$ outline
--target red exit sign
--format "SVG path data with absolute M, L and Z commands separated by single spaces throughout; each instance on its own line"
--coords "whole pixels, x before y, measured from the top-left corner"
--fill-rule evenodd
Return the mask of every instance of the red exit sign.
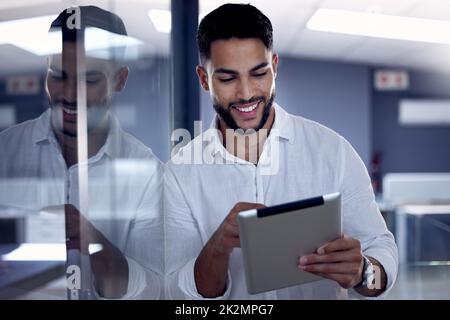
M 380 91 L 387 90 L 407 90 L 409 87 L 409 75 L 406 71 L 392 70 L 376 70 L 374 74 L 374 85 L 375 89 Z
M 6 93 L 10 95 L 21 95 L 38 94 L 41 88 L 40 84 L 40 80 L 38 76 L 34 75 L 20 75 L 18 76 L 11 76 L 7 78 L 6 84 Z

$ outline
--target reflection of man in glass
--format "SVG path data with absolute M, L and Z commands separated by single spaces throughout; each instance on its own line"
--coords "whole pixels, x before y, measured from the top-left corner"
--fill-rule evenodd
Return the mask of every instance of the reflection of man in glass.
M 90 52 L 88 44 L 100 40 L 95 37 L 105 35 L 113 44 L 115 36 L 125 38 L 127 34 L 123 22 L 117 15 L 93 6 L 88 6 L 62 12 L 52 24 L 50 31 L 62 33 L 62 53 L 49 56 L 46 88 L 51 108 L 43 113 L 40 117 L 11 128 L 0 135 L 0 147 L 3 151 L 0 161 L 0 177 L 12 179 L 29 178 L 29 182 L 20 191 L 20 195 L 12 190 L 2 197 L 1 202 L 30 210 L 60 211 L 65 213 L 66 241 L 68 252 L 68 263 L 81 266 L 81 286 L 89 293 L 78 297 L 87 298 L 94 296 L 109 298 L 160 298 L 162 266 L 162 224 L 160 214 L 161 164 L 151 151 L 140 142 L 120 129 L 118 122 L 110 112 L 113 96 L 124 88 L 129 70 L 119 62 L 124 54 L 124 48 L 108 48 L 102 51 Z M 86 180 L 82 182 L 82 169 L 86 164 L 80 154 L 85 154 L 87 162 Z M 87 284 L 82 281 L 85 274 L 89 275 Z

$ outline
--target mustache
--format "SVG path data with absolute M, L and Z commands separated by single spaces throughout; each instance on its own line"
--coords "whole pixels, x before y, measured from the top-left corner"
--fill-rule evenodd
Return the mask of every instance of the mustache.
M 229 103 L 229 108 L 233 108 L 237 106 L 238 105 L 246 104 L 250 104 L 256 102 L 261 102 L 259 101 L 265 102 L 265 98 L 261 96 L 262 97 L 254 97 L 248 100 L 241 99 L 238 101 L 236 101 Z
M 71 107 L 75 109 L 77 108 L 77 102 L 70 102 L 64 99 L 57 99 L 59 100 L 50 101 L 50 104 L 53 106 L 58 107 L 62 106 Z

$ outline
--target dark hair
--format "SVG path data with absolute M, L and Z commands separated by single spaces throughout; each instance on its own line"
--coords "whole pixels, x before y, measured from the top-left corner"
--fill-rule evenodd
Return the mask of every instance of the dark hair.
M 124 24 L 121 18 L 115 14 L 95 6 L 80 6 L 78 7 L 74 7 L 75 10 L 70 10 L 71 8 L 66 9 L 60 13 L 56 19 L 52 23 L 49 31 L 61 31 L 63 36 L 63 41 L 77 41 L 77 38 L 84 33 L 77 33 L 77 28 L 69 28 L 69 19 L 73 19 L 74 14 L 78 12 L 80 13 L 80 30 L 84 30 L 88 27 L 93 27 L 98 28 L 121 35 L 128 35 Z
M 271 50 L 273 46 L 273 31 L 271 22 L 262 12 L 255 7 L 249 4 L 225 4 L 211 12 L 203 18 L 199 26 L 197 34 L 197 41 L 201 62 L 210 58 L 211 43 L 216 40 L 235 38 L 243 39 L 250 38 L 257 38 L 261 40 L 267 49 Z

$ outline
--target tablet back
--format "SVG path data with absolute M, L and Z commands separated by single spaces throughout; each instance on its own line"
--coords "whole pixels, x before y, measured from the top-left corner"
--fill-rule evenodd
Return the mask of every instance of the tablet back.
M 298 260 L 300 256 L 311 253 L 324 244 L 339 238 L 342 234 L 341 211 L 341 197 L 339 193 L 327 195 L 261 209 L 244 211 L 239 213 L 238 220 L 242 252 L 243 256 L 248 293 L 253 294 L 291 286 L 322 279 L 322 278 L 298 269 Z

